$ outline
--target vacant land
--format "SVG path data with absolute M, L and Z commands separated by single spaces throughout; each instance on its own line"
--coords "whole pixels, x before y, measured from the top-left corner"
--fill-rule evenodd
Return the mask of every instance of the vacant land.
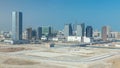
M 71 46 L 65 47 L 52 47 L 54 48 L 43 47 L 47 44 L 35 44 L 37 45 L 32 44 L 16 45 L 0 44 L 0 68 L 120 68 L 120 49 L 116 49 L 100 48 L 82 47 L 77 47 L 79 46 L 73 47 L 69 47 Z

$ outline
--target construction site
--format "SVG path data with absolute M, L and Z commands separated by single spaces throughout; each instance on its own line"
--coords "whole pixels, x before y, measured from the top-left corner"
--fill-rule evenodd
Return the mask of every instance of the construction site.
M 118 48 L 100 48 L 90 47 L 86 47 L 74 46 L 76 47 L 67 46 L 63 47 L 65 46 L 57 47 L 58 46 L 53 47 L 49 47 L 49 44 L 28 44 L 16 45 L 4 44 L 0 44 L 0 68 L 120 68 L 120 49 Z

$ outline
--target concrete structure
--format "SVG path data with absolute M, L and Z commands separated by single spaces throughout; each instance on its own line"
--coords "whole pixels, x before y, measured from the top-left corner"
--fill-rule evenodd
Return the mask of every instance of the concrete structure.
M 114 40 L 120 40 L 120 32 L 110 32 L 110 38 Z
M 109 40 L 110 34 L 110 27 L 108 26 L 103 26 L 102 29 L 102 40 L 105 41 Z
M 83 37 L 84 36 L 85 28 L 85 24 L 83 23 L 81 24 L 77 24 L 76 31 L 76 36 L 82 36 Z
M 72 36 L 72 30 L 73 32 L 72 27 L 72 25 L 70 24 L 65 24 L 64 31 L 64 35 L 65 37 L 70 36 Z
M 65 40 L 64 33 L 63 31 L 58 31 L 56 37 L 58 37 L 59 41 L 63 41 L 62 40 L 64 41 Z
M 92 26 L 87 26 L 86 29 L 86 37 L 92 38 L 93 36 L 93 30 Z
M 102 37 L 101 39 L 101 32 L 96 30 L 94 31 L 93 32 L 93 40 L 96 41 L 101 41 Z
M 83 36 L 82 33 L 83 35 L 82 31 L 82 27 L 81 24 L 77 24 L 76 31 L 76 36 Z
M 22 40 L 22 12 L 18 12 L 14 11 L 16 12 L 12 12 L 12 40 Z
M 75 36 L 68 36 L 67 39 L 68 42 L 81 42 L 81 37 Z
M 31 40 L 32 38 L 32 28 L 31 27 L 26 29 L 27 33 L 27 40 Z
M 68 36 L 67 39 L 68 42 L 79 42 L 86 43 L 90 43 L 91 41 L 91 39 L 87 37 L 83 36 L 85 37 L 81 37 L 83 38 L 83 42 L 80 36 Z
M 85 37 L 84 35 L 83 40 L 84 43 L 89 43 L 93 41 L 88 37 Z
M 101 38 L 101 32 L 99 31 L 93 31 L 93 37 L 96 38 Z
M 27 35 L 28 37 L 27 30 L 26 30 L 24 31 L 23 31 L 22 35 L 22 39 L 27 40 Z

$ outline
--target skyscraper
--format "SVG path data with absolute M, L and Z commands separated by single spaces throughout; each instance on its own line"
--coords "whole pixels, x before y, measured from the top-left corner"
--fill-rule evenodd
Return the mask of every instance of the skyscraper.
M 30 40 L 32 39 L 32 28 L 31 27 L 26 29 L 27 33 L 27 39 Z
M 36 30 L 32 30 L 32 39 L 36 40 L 37 36 L 37 31 Z
M 92 26 L 87 26 L 86 29 L 86 37 L 88 37 L 92 38 L 93 36 L 93 30 Z
M 22 40 L 22 12 L 18 12 L 14 11 L 13 13 L 12 11 L 12 40 L 17 40 L 15 41 L 19 40 Z
M 73 24 L 73 36 L 77 36 L 76 35 L 77 24 L 75 24 L 77 23 Z
M 82 37 L 85 36 L 85 23 L 83 23 L 81 24 L 82 30 Z
M 72 36 L 72 31 L 73 33 L 72 29 L 72 25 L 70 24 L 65 24 L 64 29 L 64 36 L 67 37 L 68 36 Z
M 76 31 L 77 31 L 76 35 L 79 36 L 83 37 L 84 36 L 85 28 L 85 24 L 83 23 L 81 24 L 77 24 Z
M 110 35 L 110 27 L 108 26 L 103 26 L 102 29 L 102 39 L 103 41 L 107 41 Z
M 78 36 L 82 36 L 82 29 L 81 24 L 77 24 L 76 29 L 77 33 L 75 34 Z
M 41 39 L 42 35 L 42 27 L 38 27 L 37 32 L 37 39 Z

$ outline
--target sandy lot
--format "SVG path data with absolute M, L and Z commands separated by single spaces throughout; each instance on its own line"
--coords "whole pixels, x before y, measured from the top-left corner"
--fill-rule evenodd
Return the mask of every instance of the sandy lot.
M 0 44 L 0 68 L 120 68 L 120 49 L 109 49 L 95 48 L 79 47 L 69 47 L 53 48 L 48 48 L 42 47 L 45 45 L 39 44 L 35 45 L 31 44 L 21 45 L 16 45 Z M 106 56 L 106 53 L 109 56 L 105 57 L 102 56 Z M 110 57 L 109 55 L 110 53 Z M 94 59 L 95 58 L 97 59 Z

